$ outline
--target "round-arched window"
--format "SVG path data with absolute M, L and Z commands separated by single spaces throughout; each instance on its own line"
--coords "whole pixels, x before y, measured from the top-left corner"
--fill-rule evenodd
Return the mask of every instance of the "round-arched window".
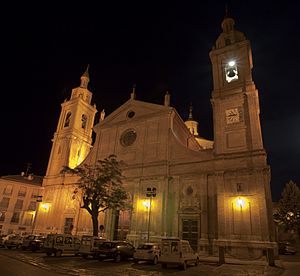
M 128 111 L 127 116 L 129 118 L 133 118 L 135 116 L 135 112 L 133 111 Z
M 124 131 L 122 135 L 121 136 L 120 141 L 121 145 L 127 147 L 125 146 L 129 146 L 132 145 L 135 141 L 137 137 L 136 131 L 132 129 L 131 129 Z

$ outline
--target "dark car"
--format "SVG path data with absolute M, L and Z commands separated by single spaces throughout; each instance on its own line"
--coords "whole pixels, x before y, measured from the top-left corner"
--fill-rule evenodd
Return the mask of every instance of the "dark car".
M 44 242 L 46 238 L 44 237 L 39 236 L 34 239 L 35 240 L 30 241 L 28 248 L 30 250 L 33 252 L 39 251 L 43 251 Z
M 5 243 L 4 245 L 6 238 L 7 240 L 7 235 L 2 235 L 4 234 L 0 235 L 0 247 L 5 247 Z
M 32 241 L 36 240 L 43 237 L 42 235 L 35 235 L 31 234 L 33 235 L 28 235 L 28 236 L 24 238 L 22 245 L 22 249 L 24 250 L 31 249 L 31 245 Z
M 279 254 L 292 254 L 292 255 L 296 254 L 296 248 L 291 245 L 290 242 L 279 242 L 278 245 Z
M 99 245 L 97 253 L 99 260 L 106 259 L 113 259 L 117 262 L 119 262 L 123 259 L 133 258 L 133 256 L 135 249 L 133 245 L 128 242 L 124 241 L 108 241 L 101 244 L 99 244 Z

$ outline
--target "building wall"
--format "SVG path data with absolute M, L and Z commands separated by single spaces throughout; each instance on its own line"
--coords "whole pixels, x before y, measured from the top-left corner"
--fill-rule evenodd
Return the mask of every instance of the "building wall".
M 0 177 L 0 210 L 1 214 L 0 219 L 0 234 L 19 233 L 31 233 L 35 218 L 37 208 L 38 208 L 37 196 L 42 194 L 41 182 L 38 184 L 29 184 L 31 180 L 28 180 L 28 177 L 15 176 Z M 34 175 L 32 181 L 34 181 Z
M 249 257 L 258 258 L 265 248 L 274 247 L 274 233 L 272 228 L 270 174 L 262 139 L 259 114 L 260 114 L 258 93 L 252 80 L 252 57 L 250 43 L 241 32 L 234 30 L 234 19 L 226 17 L 222 23 L 223 30 L 210 53 L 213 76 L 212 102 L 214 130 L 214 141 L 203 140 L 192 133 L 173 107 L 166 105 L 153 104 L 135 100 L 134 96 L 105 118 L 101 115 L 101 120 L 93 129 L 96 134 L 95 143 L 82 164 L 90 165 L 113 154 L 120 160 L 124 161 L 123 173 L 125 177 L 123 183 L 132 203 L 132 211 L 128 213 L 109 210 L 99 216 L 99 224 L 104 225 L 104 236 L 110 239 L 125 237 L 136 245 L 146 240 L 157 241 L 164 237 L 174 236 L 189 240 L 194 249 L 211 254 L 217 253 L 220 247 L 224 247 L 227 254 L 236 257 L 244 255 Z M 44 199 L 50 208 L 44 211 L 39 209 L 35 231 L 48 232 L 64 232 L 68 226 L 72 225 L 72 234 L 91 232 L 91 219 L 85 210 L 80 209 L 80 197 L 74 196 L 76 178 L 61 174 L 57 167 L 51 171 L 52 165 L 58 160 L 59 166 L 67 165 L 80 149 L 81 145 L 74 141 L 86 136 L 77 132 L 79 119 L 71 123 L 67 130 L 59 127 L 65 120 L 65 112 L 71 104 L 73 114 L 82 114 L 83 103 L 81 98 L 77 100 L 78 90 L 73 90 L 70 102 L 64 103 L 48 166 L 48 172 L 43 183 L 45 190 Z M 61 160 L 56 148 L 60 141 L 57 137 L 67 139 L 71 146 L 63 152 L 65 159 Z M 231 78 L 228 73 L 232 74 L 229 64 L 231 57 L 236 58 L 235 75 Z M 156 197 L 147 197 L 146 190 L 156 188 Z M 89 112 L 92 118 L 97 110 L 90 107 Z M 91 140 L 87 139 L 87 147 Z

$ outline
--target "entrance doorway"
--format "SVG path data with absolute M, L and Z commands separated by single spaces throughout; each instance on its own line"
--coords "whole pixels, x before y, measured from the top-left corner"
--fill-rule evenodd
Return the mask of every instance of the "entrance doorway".
M 113 239 L 116 240 L 126 240 L 126 237 L 129 232 L 130 220 L 130 212 L 125 210 L 126 211 L 117 211 L 115 215 L 114 230 L 114 234 Z
M 196 219 L 182 219 L 182 239 L 187 240 L 188 240 L 192 248 L 197 252 L 198 242 L 198 220 Z
M 71 234 L 71 233 L 73 229 L 73 218 L 65 218 L 64 231 L 65 234 Z

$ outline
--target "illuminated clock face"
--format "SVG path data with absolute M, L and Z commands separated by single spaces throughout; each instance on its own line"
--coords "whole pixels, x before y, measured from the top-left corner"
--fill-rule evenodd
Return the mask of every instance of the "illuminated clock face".
M 225 111 L 226 121 L 227 124 L 231 124 L 236 123 L 240 121 L 240 115 L 238 109 L 239 108 L 231 108 L 233 109 L 228 109 Z
M 120 142 L 122 146 L 126 147 L 132 145 L 135 141 L 137 137 L 136 131 L 132 129 L 128 129 L 130 130 L 127 130 L 121 135 Z
M 235 61 L 232 60 L 228 62 L 225 66 L 225 71 L 226 81 L 229 83 L 233 81 L 238 79 L 238 71 L 237 66 Z

